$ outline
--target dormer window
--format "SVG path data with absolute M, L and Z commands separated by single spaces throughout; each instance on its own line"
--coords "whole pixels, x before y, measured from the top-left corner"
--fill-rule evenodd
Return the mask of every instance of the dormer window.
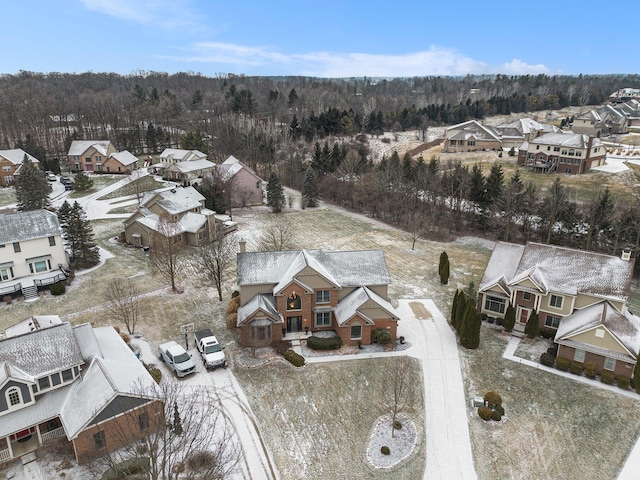
M 7 398 L 9 406 L 12 407 L 18 405 L 22 403 L 22 400 L 19 388 L 15 387 L 13 387 L 7 391 Z
M 287 310 L 300 310 L 301 308 L 301 296 L 297 295 L 295 291 L 293 291 L 291 295 L 287 298 Z

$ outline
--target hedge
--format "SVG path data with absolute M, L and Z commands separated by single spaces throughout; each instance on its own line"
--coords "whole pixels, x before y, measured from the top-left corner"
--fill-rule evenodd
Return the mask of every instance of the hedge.
M 630 379 L 628 376 L 620 375 L 616 377 L 616 381 L 619 388 L 626 390 L 629 388 L 630 383 Z
M 568 371 L 570 367 L 570 363 L 571 363 L 569 359 L 563 357 L 559 357 L 557 358 L 556 359 L 556 368 L 559 370 L 564 371 Z
M 342 341 L 340 337 L 322 337 L 312 336 L 307 339 L 307 347 L 316 350 L 336 350 L 342 347 Z
M 59 282 L 58 283 L 52 284 L 50 287 L 50 293 L 55 296 L 61 295 L 65 293 L 66 289 L 65 285 L 63 283 Z
M 284 355 L 284 358 L 292 364 L 297 367 L 301 367 L 305 364 L 305 360 L 304 357 L 296 353 L 295 351 L 291 350 L 287 350 Z
M 601 382 L 610 385 L 612 385 L 614 381 L 614 377 L 613 372 L 607 371 L 603 371 L 600 376 Z
M 584 369 L 584 367 L 583 363 L 575 361 L 572 361 L 570 366 L 570 370 L 572 374 L 581 375 Z

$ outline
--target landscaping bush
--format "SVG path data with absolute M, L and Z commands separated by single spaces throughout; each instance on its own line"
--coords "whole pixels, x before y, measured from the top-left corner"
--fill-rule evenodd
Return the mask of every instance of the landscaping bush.
M 558 350 L 557 345 L 553 345 L 547 349 L 547 353 L 552 354 L 555 358 L 557 355 Z
M 372 340 L 379 344 L 389 344 L 392 340 L 392 336 L 390 331 L 386 329 L 380 328 L 372 331 Z
M 342 347 L 342 341 L 340 337 L 322 337 L 312 336 L 307 339 L 307 347 L 316 350 L 336 350 Z
M 162 371 L 154 366 L 153 367 L 149 369 L 149 373 L 153 379 L 159 385 L 162 378 Z
M 287 350 L 284 355 L 284 358 L 292 364 L 297 367 L 301 367 L 305 364 L 305 360 L 304 357 L 296 353 L 295 351 L 291 350 Z
M 499 326 L 503 326 L 503 322 L 504 322 L 503 318 L 498 317 L 497 319 L 496 317 L 496 325 Z
M 396 430 L 398 430 L 402 429 L 402 423 L 400 421 L 396 420 L 393 424 L 393 428 Z
M 575 361 L 572 361 L 570 366 L 570 370 L 572 374 L 581 375 L 584 369 L 583 363 Z
M 119 332 L 119 334 L 123 341 L 128 345 L 130 344 L 131 340 L 130 336 L 125 332 Z
M 568 371 L 570 367 L 570 360 L 566 358 L 562 357 L 557 357 L 555 363 L 557 369 L 563 371 Z
M 390 455 L 390 450 L 388 446 L 382 446 L 381 449 L 381 453 L 384 455 Z
M 240 302 L 240 297 L 232 297 L 229 302 L 228 305 L 226 312 L 227 314 L 236 313 L 238 310 Z
M 545 329 L 541 329 L 539 333 L 539 335 L 546 339 L 552 339 L 555 337 L 556 331 L 554 330 Z
M 59 283 L 52 284 L 50 287 L 50 291 L 52 295 L 56 296 L 64 294 L 66 290 L 64 283 L 58 282 Z
M 490 391 L 485 394 L 483 398 L 487 405 L 492 409 L 498 406 L 502 405 L 502 399 L 500 395 L 496 392 L 494 391 Z
M 493 413 L 492 409 L 488 407 L 482 406 L 483 407 L 478 407 L 478 414 L 483 420 L 488 421 L 491 419 Z
M 597 371 L 595 362 L 590 361 L 585 363 L 584 368 L 584 372 L 586 377 L 593 379 L 596 377 Z
M 3 298 L 3 302 L 4 300 L 5 304 L 10 305 L 12 303 L 13 299 L 11 295 L 5 295 Z
M 619 388 L 626 390 L 629 388 L 630 382 L 630 378 L 626 376 L 622 375 L 620 375 L 616 377 L 616 381 Z
M 505 410 L 500 404 L 498 407 L 497 405 L 494 411 L 497 412 L 502 416 L 505 414 Z
M 489 324 L 493 324 L 495 322 L 495 318 L 493 317 L 487 317 L 487 321 Z
M 612 385 L 614 381 L 614 376 L 612 372 L 608 371 L 603 371 L 600 376 L 600 378 L 601 382 L 606 384 L 608 385 Z
M 553 366 L 555 362 L 555 357 L 554 355 L 549 353 L 550 352 L 544 352 L 546 353 L 542 353 L 540 359 L 540 363 L 548 367 L 553 367 Z
M 227 329 L 231 330 L 237 327 L 237 313 L 232 313 L 228 315 L 226 319 L 226 323 Z
M 284 355 L 286 351 L 291 350 L 292 344 L 293 343 L 289 340 L 279 340 L 281 341 L 274 342 L 273 341 L 272 346 L 278 354 L 283 355 Z
M 502 417 L 502 414 L 496 410 L 494 410 L 491 415 L 491 420 L 498 421 L 500 421 Z
M 231 295 L 231 298 L 239 297 L 240 293 L 238 290 L 234 290 Z

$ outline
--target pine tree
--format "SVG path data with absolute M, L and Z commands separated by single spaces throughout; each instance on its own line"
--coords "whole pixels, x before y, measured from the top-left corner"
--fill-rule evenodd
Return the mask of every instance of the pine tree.
M 456 316 L 456 312 L 457 302 L 459 294 L 459 290 L 457 288 L 453 298 L 450 316 L 450 321 L 453 325 L 454 320 Z
M 279 180 L 279 179 L 275 173 L 271 173 L 268 183 L 267 188 L 267 203 L 271 208 L 273 213 L 277 213 L 281 212 L 285 201 L 284 192 Z
M 50 207 L 49 196 L 52 190 L 50 185 L 44 174 L 37 165 L 33 163 L 27 155 L 25 155 L 18 175 L 15 182 L 15 192 L 17 200 L 17 207 L 19 211 L 28 211 L 42 209 Z
M 313 208 L 318 206 L 318 194 L 319 196 L 317 178 L 315 170 L 310 166 L 306 169 L 305 178 L 302 191 L 303 201 L 307 207 Z
M 466 294 L 461 290 L 457 298 L 456 315 L 453 325 L 456 331 L 460 334 L 460 331 L 467 302 Z
M 479 346 L 480 338 L 481 318 L 477 311 L 475 301 L 470 298 L 467 301 L 462 322 L 460 329 L 460 344 L 464 347 L 470 349 L 474 349 Z
M 528 338 L 532 339 L 538 336 L 539 330 L 539 320 L 537 312 L 533 309 L 525 326 L 525 333 Z
M 513 330 L 515 323 L 515 310 L 512 304 L 509 303 L 506 310 L 503 322 L 503 327 L 505 332 L 510 332 Z
M 85 172 L 81 170 L 76 173 L 73 183 L 74 190 L 82 192 L 82 191 L 86 191 L 92 188 L 94 183 L 93 179 L 92 179 L 84 173 Z
M 637 359 L 633 372 L 633 376 L 631 380 L 631 385 L 636 391 L 636 392 L 640 393 L 640 360 L 638 359 Z
M 441 284 L 446 285 L 448 284 L 448 282 L 450 271 L 450 266 L 448 257 L 447 253 L 443 251 L 440 256 L 439 265 L 439 273 Z
M 90 221 L 86 219 L 86 214 L 77 201 L 73 205 L 70 209 L 66 218 L 66 225 L 63 229 L 65 242 L 70 251 L 71 256 L 78 267 L 83 268 L 87 268 L 97 264 L 99 261 L 99 250 L 95 240 Z

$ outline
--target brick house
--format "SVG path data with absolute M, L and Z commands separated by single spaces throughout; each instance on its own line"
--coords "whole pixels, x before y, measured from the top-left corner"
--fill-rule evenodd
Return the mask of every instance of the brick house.
M 606 157 L 606 148 L 601 141 L 597 138 L 583 134 L 567 133 L 546 133 L 526 142 L 520 146 L 518 154 L 518 165 L 522 166 L 539 173 L 557 173 L 580 174 L 588 172 L 591 168 L 604 165 Z
M 124 151 L 116 152 L 110 154 L 107 159 L 102 165 L 102 172 L 109 173 L 130 173 L 139 168 L 139 162 L 138 158 L 129 152 L 125 150 Z
M 31 318 L 7 329 L 4 338 L 0 338 L 0 462 L 8 461 L 36 450 L 44 443 L 55 438 L 64 437 L 72 444 L 77 461 L 83 463 L 133 442 L 145 434 L 151 426 L 164 423 L 148 421 L 164 414 L 157 386 L 142 364 L 112 327 L 93 328 L 89 323 L 76 326 L 62 322 L 56 315 Z
M 630 376 L 640 348 L 640 319 L 631 314 L 627 307 L 634 265 L 630 252 L 626 251 L 619 257 L 530 242 L 526 246 L 497 241 L 479 287 L 478 310 L 492 317 L 503 318 L 509 303 L 514 306 L 516 317 L 514 331 L 523 332 L 532 310 L 537 312 L 541 331 L 546 331 L 558 345 L 558 356 L 581 362 L 595 361 L 599 372 L 605 369 Z
M 36 165 L 39 166 L 39 160 L 27 153 L 21 149 L 12 149 L 8 150 L 0 150 L 0 187 L 7 187 L 13 185 L 16 179 L 15 177 L 19 174 L 19 170 L 22 165 L 25 155 Z
M 392 339 L 396 338 L 398 318 L 388 300 L 387 293 L 390 279 L 383 252 L 379 250 L 367 251 L 325 252 L 318 250 L 259 252 L 240 252 L 237 259 L 237 278 L 240 296 L 237 324 L 240 330 L 240 346 L 264 346 L 280 340 L 291 333 L 331 331 L 340 337 L 345 345 L 372 344 L 372 333 L 377 329 L 389 329 Z
M 500 134 L 492 127 L 483 125 L 473 119 L 447 128 L 445 132 L 445 139 L 443 151 L 448 153 L 478 151 L 483 150 L 502 150 L 502 144 Z
M 71 171 L 100 172 L 104 171 L 103 165 L 111 154 L 116 152 L 116 149 L 109 140 L 74 140 L 70 147 L 67 155 Z

